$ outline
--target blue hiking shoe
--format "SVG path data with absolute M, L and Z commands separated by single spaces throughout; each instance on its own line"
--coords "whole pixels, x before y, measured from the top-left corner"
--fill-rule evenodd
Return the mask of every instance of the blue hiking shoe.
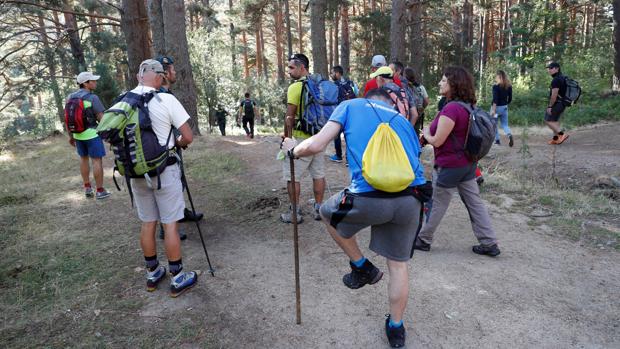
M 159 282 L 165 277 L 166 273 L 166 268 L 160 264 L 153 272 L 147 271 L 147 291 L 151 292 L 156 290 Z
M 170 289 L 171 293 L 171 297 L 175 298 L 179 296 L 179 295 L 193 287 L 197 283 L 198 275 L 193 270 L 189 272 L 181 272 L 175 276 L 172 277 Z
M 340 157 L 335 154 L 331 156 L 330 155 L 329 159 L 334 162 L 341 163 L 343 161 L 342 157 Z
M 94 191 L 91 187 L 87 187 L 86 189 L 85 187 L 85 197 L 88 198 L 93 198 L 95 196 Z

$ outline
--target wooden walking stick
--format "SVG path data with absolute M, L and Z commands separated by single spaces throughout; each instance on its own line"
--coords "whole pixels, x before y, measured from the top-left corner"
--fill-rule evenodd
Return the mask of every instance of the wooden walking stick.
M 300 290 L 299 265 L 298 231 L 297 212 L 297 200 L 295 179 L 294 162 L 292 151 L 289 153 L 290 169 L 291 181 L 293 197 L 291 204 L 292 204 L 292 216 L 291 216 L 293 227 L 294 249 L 295 275 L 296 301 L 296 323 L 301 325 L 301 313 Z

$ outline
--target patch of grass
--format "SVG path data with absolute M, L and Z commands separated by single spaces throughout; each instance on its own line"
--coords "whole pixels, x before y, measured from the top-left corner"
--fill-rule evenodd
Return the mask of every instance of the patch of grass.
M 4 251 L 0 256 L 0 322 L 0 348 L 50 347 L 175 347 L 198 343 L 208 347 L 218 340 L 206 331 L 202 315 L 196 312 L 184 314 L 180 317 L 174 313 L 152 318 L 140 315 L 146 303 L 145 299 L 143 271 L 134 269 L 143 265 L 137 234 L 140 225 L 126 198 L 112 198 L 104 202 L 87 201 L 76 188 L 81 181 L 73 148 L 68 147 L 64 138 L 57 138 L 40 145 L 29 145 L 15 153 L 29 160 L 3 163 L 0 170 L 0 247 Z M 226 201 L 240 186 L 242 195 L 252 195 L 251 188 L 241 185 L 201 187 L 202 183 L 215 184 L 226 181 L 240 183 L 236 178 L 243 172 L 243 164 L 239 159 L 222 154 L 206 155 L 201 151 L 195 159 L 190 159 L 191 168 L 190 181 L 195 178 L 195 197 L 204 195 L 214 199 L 214 203 L 245 209 L 237 200 Z

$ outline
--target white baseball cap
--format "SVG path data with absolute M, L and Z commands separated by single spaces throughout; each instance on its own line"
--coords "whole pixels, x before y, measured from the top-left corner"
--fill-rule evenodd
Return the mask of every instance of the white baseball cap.
M 81 84 L 87 81 L 96 80 L 97 80 L 101 77 L 98 75 L 94 75 L 93 73 L 86 71 L 88 72 L 82 72 L 78 75 L 76 79 L 78 84 Z
M 385 66 L 387 65 L 385 57 L 382 55 L 375 55 L 374 57 L 373 55 L 371 66 L 376 68 L 380 67 Z

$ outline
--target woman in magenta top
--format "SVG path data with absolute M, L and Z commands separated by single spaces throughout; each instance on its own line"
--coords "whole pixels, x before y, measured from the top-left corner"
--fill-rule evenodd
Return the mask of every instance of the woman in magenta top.
M 417 250 L 429 251 L 433 236 L 441 220 L 446 212 L 454 192 L 458 192 L 468 211 L 474 234 L 480 243 L 472 247 L 473 252 L 482 255 L 496 256 L 500 254 L 495 232 L 492 227 L 488 210 L 479 194 L 479 188 L 476 182 L 475 174 L 477 163 L 470 160 L 463 151 L 469 122 L 469 113 L 459 102 L 467 103 L 472 106 L 476 103 L 474 80 L 471 74 L 462 67 L 449 67 L 444 70 L 443 76 L 439 84 L 439 91 L 448 101 L 429 126 L 423 130 L 422 144 L 428 143 L 434 147 L 435 161 L 433 175 L 433 189 L 432 209 L 428 218 L 421 230 L 415 244 Z

